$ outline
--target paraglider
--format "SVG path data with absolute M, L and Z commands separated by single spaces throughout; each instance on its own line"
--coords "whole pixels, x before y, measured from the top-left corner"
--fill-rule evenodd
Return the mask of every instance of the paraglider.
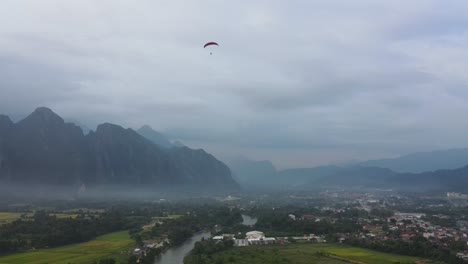
M 220 45 L 216 42 L 207 42 L 204 46 L 204 48 L 206 48 L 210 46 L 218 46 Z M 212 52 L 210 52 L 210 55 L 212 55 Z

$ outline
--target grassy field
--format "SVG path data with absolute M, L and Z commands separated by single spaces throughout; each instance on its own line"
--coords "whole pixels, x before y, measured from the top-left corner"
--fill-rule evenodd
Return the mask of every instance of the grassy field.
M 184 215 L 173 214 L 171 215 L 170 215 L 159 217 L 152 217 L 153 219 L 160 220 L 175 219 L 182 217 Z
M 259 246 L 236 248 L 227 251 L 214 254 L 211 259 L 206 259 L 206 264 L 217 263 L 221 258 L 226 263 L 251 264 L 271 263 L 303 264 L 315 263 L 322 264 L 328 263 L 332 264 L 351 263 L 381 264 L 410 263 L 425 263 L 418 258 L 391 254 L 383 253 L 365 249 L 339 245 L 337 244 L 314 244 L 298 243 L 289 245 Z
M 69 214 L 59 213 L 57 214 L 49 214 L 52 216 L 56 216 L 58 218 L 75 218 L 79 215 L 77 214 Z
M 1 257 L 0 258 L 0 264 L 14 264 L 18 263 L 27 264 L 66 264 L 70 263 L 77 264 L 89 264 L 96 260 L 103 258 L 111 257 L 117 260 L 117 263 L 126 263 L 127 254 L 122 252 L 130 250 L 135 246 L 134 241 L 130 239 L 127 231 L 121 231 L 101 236 L 91 241 L 83 243 L 51 249 L 39 250 L 33 252 L 23 253 Z
M 168 215 L 168 218 L 172 219 L 176 219 L 181 217 L 184 215 L 180 215 L 175 214 L 171 215 Z
M 8 223 L 20 218 L 22 214 L 22 213 L 4 212 L 0 212 L 0 224 L 3 224 Z
M 337 246 L 333 246 L 328 248 L 324 247 L 324 250 L 332 255 L 345 258 L 351 260 L 367 263 L 383 263 L 414 263 L 419 260 L 421 260 L 420 258 L 398 255 L 378 252 L 366 249 L 351 247 Z

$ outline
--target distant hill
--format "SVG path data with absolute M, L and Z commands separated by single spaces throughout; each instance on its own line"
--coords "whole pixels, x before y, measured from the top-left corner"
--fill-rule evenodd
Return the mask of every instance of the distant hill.
M 283 170 L 278 172 L 278 176 L 277 179 L 278 183 L 282 185 L 287 184 L 294 186 L 298 186 L 306 184 L 316 180 L 328 177 L 344 170 L 343 168 L 336 166 L 317 166 L 319 167 L 305 168 L 301 168 L 289 169 Z
M 149 126 L 145 125 L 136 131 L 141 135 L 151 141 L 155 144 L 161 147 L 166 148 L 172 148 L 173 144 L 168 140 L 166 136 L 165 136 L 161 133 L 154 130 Z
M 231 169 L 235 178 L 243 185 L 270 185 L 274 184 L 277 176 L 277 172 L 275 167 L 271 162 L 267 160 L 259 161 L 250 160 L 245 158 L 237 158 L 228 162 L 229 166 Z
M 251 160 L 244 158 L 238 158 L 229 162 L 227 162 L 237 180 L 242 184 L 246 186 L 250 185 L 270 187 L 290 187 L 297 186 L 309 183 L 314 180 L 331 175 L 344 169 L 336 166 L 324 166 L 309 168 L 298 168 L 282 170 L 277 170 L 274 166 L 271 161 L 267 160 L 257 161 Z
M 347 168 L 341 168 L 333 173 L 333 172 L 326 176 L 314 179 L 310 183 L 316 186 L 323 186 L 328 187 L 328 186 L 351 187 L 382 187 L 387 185 L 388 180 L 398 175 L 399 174 L 389 169 L 384 168 L 372 167 L 351 167 Z
M 335 166 L 323 166 L 308 168 L 300 168 L 281 170 L 277 171 L 270 161 L 254 161 L 246 159 L 238 159 L 236 163 L 232 162 L 229 163 L 236 178 L 244 186 L 255 186 L 276 189 L 295 189 L 334 188 L 355 189 L 359 188 L 384 189 L 391 189 L 395 190 L 416 192 L 427 191 L 463 191 L 468 189 L 468 166 L 464 166 L 454 169 L 439 170 L 419 173 L 405 173 L 397 172 L 387 168 L 376 167 L 356 166 L 341 167 Z
M 398 173 L 386 168 L 370 167 L 358 167 L 346 168 L 332 175 L 317 179 L 313 179 L 308 186 L 321 187 L 361 188 L 378 188 L 417 192 L 426 191 L 463 191 L 468 189 L 468 166 L 460 168 L 451 170 L 439 170 L 431 172 L 415 173 Z
M 378 167 L 387 168 L 397 172 L 405 172 L 418 173 L 428 171 L 432 171 L 444 169 L 456 169 L 468 165 L 468 148 L 460 148 L 458 149 L 452 149 L 426 152 L 422 152 L 405 155 L 397 158 L 389 159 L 370 160 L 365 162 L 359 163 L 360 166 L 373 167 Z
M 88 135 L 84 135 L 81 128 L 71 123 L 67 123 L 50 109 L 42 107 L 37 109 L 26 118 L 15 124 L 6 116 L 0 115 L 0 178 L 1 182 L 51 184 L 66 185 L 83 183 L 88 184 L 154 184 L 159 186 L 172 185 L 193 185 L 238 187 L 228 167 L 211 155 L 201 150 L 194 150 L 187 148 L 166 149 L 152 142 L 131 129 L 125 129 L 118 125 L 106 123 L 98 126 L 95 132 L 91 131 Z
M 395 177 L 389 178 L 389 183 L 397 189 L 426 190 L 451 191 L 458 191 L 465 192 L 468 188 L 468 165 L 460 168 L 448 170 L 439 170 L 431 172 L 426 172 L 414 174 L 400 174 Z

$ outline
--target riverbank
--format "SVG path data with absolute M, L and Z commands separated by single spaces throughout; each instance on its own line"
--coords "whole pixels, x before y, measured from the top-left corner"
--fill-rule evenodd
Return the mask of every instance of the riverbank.
M 242 221 L 240 224 L 245 226 L 247 227 L 251 227 L 256 224 L 257 220 L 257 218 L 251 217 L 247 215 L 242 214 Z M 159 264 L 169 264 L 173 263 L 180 264 L 178 263 L 183 264 L 185 258 L 185 261 L 191 261 L 191 257 L 187 257 L 194 247 L 196 242 L 195 240 L 191 246 L 191 249 L 184 254 L 180 256 L 184 256 L 182 258 L 177 260 L 177 262 L 172 262 L 168 261 L 164 263 L 156 263 Z M 215 231 L 215 233 L 216 233 L 222 230 L 222 228 L 220 229 Z M 233 233 L 229 235 L 229 237 L 234 237 Z M 219 239 L 219 237 L 217 238 L 215 237 L 214 239 Z M 197 240 L 200 241 L 201 239 Z M 218 241 L 219 243 L 219 240 L 215 240 Z M 207 242 L 209 241 L 204 241 Z
M 168 249 L 164 252 L 160 256 L 156 258 L 154 264 L 183 264 L 184 257 L 189 254 L 194 247 L 195 243 L 200 241 L 204 238 L 206 239 L 211 237 L 211 232 L 207 231 L 204 231 L 197 233 L 190 238 L 182 244 L 178 246 L 172 247 Z

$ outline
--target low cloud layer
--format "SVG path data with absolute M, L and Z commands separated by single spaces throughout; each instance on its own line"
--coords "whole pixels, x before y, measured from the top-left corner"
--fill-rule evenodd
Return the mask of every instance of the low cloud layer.
M 0 3 L 0 112 L 19 119 L 38 106 L 48 106 L 61 115 L 92 127 L 102 122 L 108 121 L 136 128 L 146 123 L 192 146 L 203 147 L 222 157 L 241 155 L 256 159 L 271 159 L 280 167 L 305 166 L 396 155 L 415 151 L 468 146 L 468 122 L 464 115 L 468 110 L 468 5 L 465 1 L 423 0 L 292 1 L 189 1 L 169 0 L 149 1 L 112 0 L 92 1 L 29 0 L 23 1 L 5 0 Z M 217 41 L 221 46 L 214 48 L 212 57 L 202 46 L 206 41 Z

